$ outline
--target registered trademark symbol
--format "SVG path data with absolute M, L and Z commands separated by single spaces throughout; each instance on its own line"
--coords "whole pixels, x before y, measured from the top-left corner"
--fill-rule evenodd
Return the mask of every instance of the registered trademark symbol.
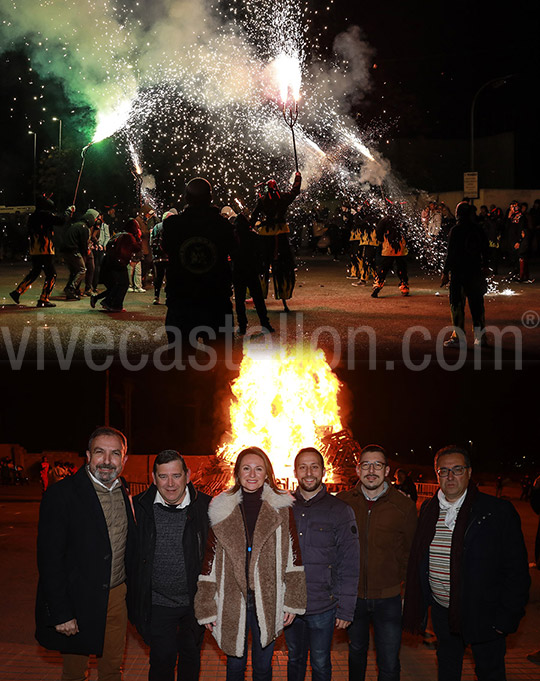
M 522 325 L 527 328 L 532 329 L 537 328 L 540 323 L 540 315 L 536 311 L 532 310 L 527 310 L 529 311 L 524 312 L 521 319 L 522 321 Z

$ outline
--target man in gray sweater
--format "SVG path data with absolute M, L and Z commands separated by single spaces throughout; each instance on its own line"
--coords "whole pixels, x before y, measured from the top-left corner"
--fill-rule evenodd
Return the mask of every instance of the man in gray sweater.
M 197 491 L 190 482 L 190 475 L 183 457 L 175 450 L 164 450 L 157 455 L 153 468 L 153 484 L 133 500 L 137 524 L 138 549 L 128 596 L 129 616 L 150 649 L 149 681 L 174 681 L 174 673 L 178 660 L 177 680 L 198 681 L 200 666 L 200 652 L 204 631 L 194 618 L 193 603 L 205 547 L 208 527 L 208 505 L 211 497 Z

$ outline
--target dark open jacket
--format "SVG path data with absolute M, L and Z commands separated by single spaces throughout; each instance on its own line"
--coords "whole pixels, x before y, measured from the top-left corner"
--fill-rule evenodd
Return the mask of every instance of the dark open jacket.
M 527 554 L 521 529 L 520 517 L 511 502 L 482 493 L 478 493 L 471 507 L 465 531 L 461 562 L 459 610 L 459 620 L 460 632 L 466 643 L 485 642 L 498 637 L 497 630 L 507 634 L 515 632 L 525 611 L 530 583 Z M 415 590 L 423 599 L 423 603 L 408 603 L 412 590 L 407 589 L 405 593 L 404 625 L 411 630 L 417 629 L 418 622 L 411 621 L 409 613 L 414 611 L 421 620 L 427 611 L 430 598 L 429 575 L 429 549 L 414 562 L 415 546 L 424 528 L 429 511 L 428 505 L 439 504 L 436 496 L 424 503 L 420 514 L 418 530 L 414 543 L 407 575 L 407 585 L 414 580 L 420 579 L 421 590 Z M 453 541 L 452 552 L 456 548 Z
M 147 490 L 134 498 L 134 507 L 137 524 L 137 549 L 131 572 L 132 576 L 128 586 L 128 608 L 130 621 L 134 624 L 145 641 L 149 643 L 152 602 L 152 578 L 156 536 L 154 516 L 154 504 L 157 488 L 153 483 Z M 206 544 L 209 523 L 208 516 L 209 496 L 198 491 L 189 483 L 190 502 L 183 537 L 183 550 L 191 604 L 193 604 Z
M 306 615 L 311 615 L 325 612 L 337 606 L 336 617 L 348 621 L 353 620 L 357 597 L 359 568 L 359 546 L 357 526 L 353 510 L 349 505 L 328 493 L 324 485 L 322 490 L 315 496 L 309 500 L 304 499 L 297 488 L 295 495 L 295 503 L 293 509 L 306 577 L 307 597 Z
M 102 654 L 111 574 L 112 552 L 105 518 L 100 502 L 84 466 L 75 475 L 67 477 L 47 489 L 41 502 L 38 531 L 37 554 L 39 577 L 36 607 L 36 638 L 41 645 L 48 649 L 75 654 Z M 128 537 L 126 549 L 126 568 L 130 561 L 129 557 L 133 549 L 134 518 L 129 498 L 123 486 L 123 492 L 128 520 Z M 77 619 L 79 633 L 70 637 L 55 631 L 55 626 L 73 619 Z

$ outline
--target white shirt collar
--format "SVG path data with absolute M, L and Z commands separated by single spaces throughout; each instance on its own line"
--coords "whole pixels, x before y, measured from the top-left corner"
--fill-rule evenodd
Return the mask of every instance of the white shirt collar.
M 188 506 L 191 501 L 190 494 L 188 486 L 186 486 L 185 494 L 183 499 L 181 503 L 176 506 L 177 509 L 182 509 Z M 156 488 L 156 496 L 153 504 L 159 503 L 165 506 L 172 506 L 166 502 L 163 498 L 159 491 Z
M 389 486 L 387 482 L 385 481 L 384 481 L 382 490 L 377 496 L 373 497 L 369 497 L 364 488 L 362 484 L 361 487 L 364 497 L 369 501 L 375 501 L 377 500 L 383 495 L 387 492 Z
M 119 478 L 116 478 L 112 485 L 108 486 L 103 483 L 94 476 L 91 472 L 88 465 L 87 464 L 86 469 L 88 474 L 92 481 L 99 485 L 108 491 L 111 492 L 120 482 Z

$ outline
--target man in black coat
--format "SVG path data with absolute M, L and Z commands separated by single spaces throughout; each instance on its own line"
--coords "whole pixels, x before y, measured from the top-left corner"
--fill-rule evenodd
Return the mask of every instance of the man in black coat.
M 169 216 L 163 224 L 162 247 L 168 257 L 166 273 L 167 336 L 171 345 L 177 343 L 179 330 L 184 349 L 189 344 L 196 348 L 196 338 L 201 336 L 208 340 L 222 339 L 227 332 L 232 336 L 232 280 L 230 260 L 234 247 L 232 226 L 219 212 L 218 208 L 212 205 L 212 189 L 210 183 L 202 178 L 194 178 L 187 185 L 185 194 L 187 205 L 180 214 Z
M 440 487 L 438 493 L 423 504 L 409 560 L 403 619 L 404 628 L 414 633 L 421 633 L 424 629 L 429 605 L 434 630 L 437 637 L 438 681 L 460 681 L 465 645 L 471 645 L 479 681 L 505 681 L 505 666 L 506 636 L 516 631 L 525 611 L 530 583 L 527 554 L 518 513 L 509 501 L 481 493 L 471 481 L 471 466 L 468 451 L 452 445 L 438 451 L 435 458 L 435 467 Z
M 190 475 L 183 457 L 175 450 L 164 450 L 157 455 L 153 468 L 153 485 L 133 499 L 137 525 L 138 548 L 128 598 L 130 619 L 150 648 L 149 681 L 174 681 L 175 668 L 178 660 L 178 681 L 197 681 L 200 669 L 200 652 L 205 628 L 198 624 L 194 616 L 193 603 L 205 548 L 208 529 L 208 508 L 210 497 L 196 490 L 190 482 Z
M 100 427 L 90 435 L 87 453 L 87 464 L 76 473 L 51 486 L 44 494 L 40 509 L 37 549 L 39 578 L 36 607 L 36 639 L 45 648 L 63 653 L 63 681 L 82 681 L 85 677 L 90 653 L 98 656 L 98 676 L 100 680 L 120 680 L 127 623 L 126 590 L 126 564 L 134 529 L 134 519 L 129 498 L 120 477 L 127 458 L 127 441 L 122 433 L 110 427 Z

